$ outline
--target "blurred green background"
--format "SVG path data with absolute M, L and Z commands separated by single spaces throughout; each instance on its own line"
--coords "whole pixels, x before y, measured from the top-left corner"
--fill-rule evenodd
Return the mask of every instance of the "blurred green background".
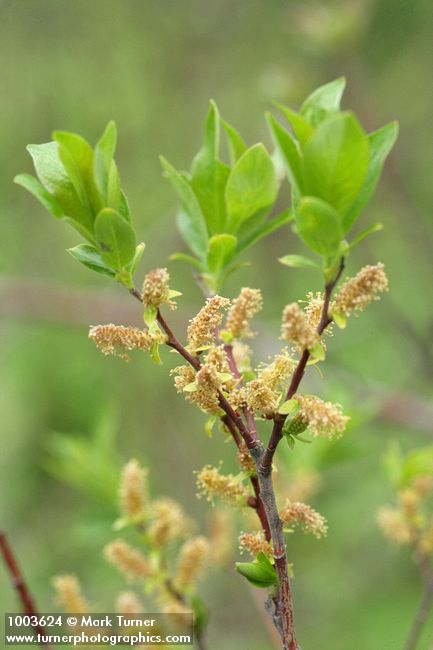
M 77 572 L 94 606 L 108 612 L 122 582 L 101 558 L 100 548 L 111 536 L 113 479 L 121 462 L 135 455 L 150 466 L 153 492 L 176 496 L 204 527 L 208 505 L 196 500 L 193 470 L 224 458 L 224 469 L 235 469 L 230 450 L 219 434 L 210 440 L 203 434 L 203 418 L 174 393 L 166 370 L 174 361 L 166 353 L 164 366 L 156 368 L 146 356 L 136 355 L 130 364 L 100 355 L 87 338 L 87 325 L 102 322 L 140 324 L 140 311 L 122 290 L 78 265 L 64 250 L 80 242 L 74 231 L 53 221 L 32 198 L 11 182 L 15 173 L 32 170 L 25 144 L 48 141 L 53 128 L 77 131 L 94 143 L 109 119 L 116 119 L 119 131 L 118 162 L 137 230 L 147 245 L 141 271 L 166 264 L 170 252 L 183 249 L 174 227 L 175 196 L 162 176 L 157 155 L 163 153 L 177 167 L 186 168 L 199 145 L 209 98 L 215 98 L 223 115 L 238 128 L 250 144 L 260 139 L 271 146 L 263 115 L 274 99 L 296 107 L 313 88 L 343 74 L 349 79 L 343 106 L 353 108 L 370 131 L 395 118 L 400 122 L 400 139 L 386 167 L 381 186 L 360 222 L 361 228 L 382 220 L 386 231 L 373 236 L 354 253 L 348 271 L 354 274 L 362 264 L 384 261 L 390 278 L 390 293 L 330 341 L 324 382 L 311 370 L 305 385 L 322 396 L 339 400 L 353 421 L 347 437 L 335 445 L 302 450 L 303 462 L 318 467 L 323 477 L 321 490 L 312 503 L 329 519 L 330 531 L 327 540 L 318 541 L 297 535 L 289 540 L 289 556 L 295 567 L 294 591 L 300 644 L 306 650 L 394 650 L 401 648 L 421 592 L 419 575 L 408 552 L 393 548 L 379 534 L 374 520 L 377 508 L 392 497 L 381 459 L 390 440 L 397 438 L 406 449 L 431 442 L 433 366 L 431 292 L 433 88 L 431 81 L 433 37 L 433 5 L 430 0 L 329 0 L 325 2 L 278 0 L 165 0 L 0 0 L 0 210 L 1 226 L 0 501 L 1 525 L 6 527 L 42 611 L 54 609 L 50 577 L 60 571 Z M 279 318 L 283 305 L 321 287 L 313 272 L 286 269 L 275 261 L 279 255 L 301 251 L 287 227 L 246 255 L 254 264 L 232 276 L 225 293 L 232 297 L 240 286 L 260 286 L 265 296 L 265 310 L 255 326 L 263 333 L 253 344 L 260 360 L 278 349 Z M 229 569 L 210 577 L 201 590 L 212 609 L 209 648 L 263 650 L 271 647 L 261 616 L 242 580 Z M 54 444 L 53 431 L 88 445 L 88 468 L 76 470 L 87 489 L 78 492 L 47 473 L 47 447 Z M 168 262 L 174 287 L 185 294 L 172 321 L 180 329 L 200 306 L 200 293 L 185 267 Z M 0 602 L 3 611 L 16 610 L 14 594 L 0 565 Z M 93 476 L 105 474 L 107 490 L 94 489 Z M 428 648 L 433 631 L 429 629 L 420 648 Z M 284 188 L 280 208 L 288 197 Z

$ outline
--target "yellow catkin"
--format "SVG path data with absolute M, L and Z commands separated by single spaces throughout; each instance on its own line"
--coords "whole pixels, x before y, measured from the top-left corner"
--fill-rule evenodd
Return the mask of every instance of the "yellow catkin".
M 176 599 L 172 598 L 162 604 L 161 609 L 162 614 L 169 614 L 173 619 L 177 626 L 184 629 L 188 629 L 191 624 L 191 609 L 185 604 Z
M 377 512 L 377 522 L 384 536 L 396 544 L 401 545 L 408 545 L 412 543 L 413 539 L 413 531 L 401 512 L 395 508 L 384 506 Z
M 240 293 L 233 303 L 228 314 L 225 326 L 225 330 L 231 334 L 233 338 L 249 338 L 253 336 L 249 326 L 251 320 L 262 308 L 263 303 L 260 289 L 242 288 Z
M 305 316 L 308 323 L 315 331 L 319 325 L 321 319 L 323 308 L 324 303 L 323 294 L 320 292 L 313 293 L 312 291 L 307 294 L 307 302 L 305 308 Z M 325 332 L 329 333 L 329 325 Z
M 177 392 L 182 393 L 186 400 L 196 405 L 205 412 L 211 414 L 220 414 L 218 390 L 222 384 L 218 376 L 218 372 L 214 366 L 205 363 L 197 373 L 189 366 L 179 366 L 171 371 L 175 376 L 175 385 Z M 195 382 L 197 387 L 192 391 L 185 391 L 189 384 Z
M 285 507 L 280 511 L 280 517 L 284 524 L 288 525 L 289 527 L 298 526 L 306 533 L 313 534 L 316 538 L 320 538 L 326 536 L 328 527 L 327 528 L 326 520 L 323 516 L 308 505 L 301 502 L 292 502 L 287 500 Z
M 421 552 L 427 555 L 431 555 L 433 552 L 433 520 L 427 526 L 422 535 L 420 541 L 420 548 Z
M 158 268 L 149 272 L 145 277 L 143 285 L 143 302 L 146 307 L 159 307 L 160 304 L 165 303 L 172 309 L 176 308 L 176 303 L 169 299 L 169 291 L 170 293 L 169 282 L 170 277 L 166 268 Z
M 241 550 L 247 550 L 252 556 L 257 556 L 259 552 L 263 552 L 266 556 L 270 557 L 273 555 L 272 544 L 266 540 L 263 531 L 259 531 L 254 533 L 242 533 L 239 537 L 239 542 Z
M 210 550 L 210 546 L 208 540 L 203 536 L 196 536 L 185 542 L 181 548 L 174 581 L 177 588 L 182 591 L 192 585 L 202 576 Z
M 67 613 L 89 613 L 90 607 L 82 592 L 81 586 L 76 576 L 66 574 L 54 577 L 52 583 L 56 593 L 57 599 L 59 603 Z
M 251 381 L 247 386 L 247 404 L 250 410 L 251 410 L 266 418 L 270 418 L 274 416 L 278 408 L 279 399 L 279 395 L 259 378 Z
M 341 436 L 346 427 L 349 417 L 342 414 L 342 409 L 340 405 L 329 402 L 325 402 L 314 396 L 306 396 L 296 395 L 295 399 L 299 402 L 300 406 L 297 416 L 308 423 L 308 430 L 315 436 L 323 436 L 329 438 L 335 438 Z
M 271 390 L 280 392 L 286 389 L 288 382 L 291 377 L 295 365 L 286 348 L 274 357 L 273 361 L 267 365 L 259 368 L 259 373 L 258 377 L 260 381 L 271 389 Z
M 130 581 L 138 581 L 152 576 L 154 572 L 152 568 L 144 556 L 137 550 L 122 540 L 118 539 L 108 544 L 104 549 L 104 558 Z
M 216 562 L 219 566 L 226 566 L 232 558 L 233 554 L 233 544 L 234 534 L 233 517 L 231 513 L 221 508 L 212 508 L 209 521 L 209 538 L 212 550 L 212 561 Z
M 147 504 L 147 487 L 146 482 L 147 470 L 141 467 L 136 459 L 131 459 L 125 466 L 122 471 L 120 488 L 119 493 L 122 515 L 126 518 L 137 519 L 144 516 Z
M 116 603 L 116 607 L 115 611 L 126 616 L 138 614 L 143 613 L 144 609 L 140 601 L 134 592 L 130 591 L 124 591 L 117 596 Z
M 281 339 L 295 344 L 299 351 L 313 348 L 319 339 L 319 337 L 314 327 L 310 325 L 304 312 L 301 308 L 298 303 L 291 303 L 284 308 L 281 329 Z
M 217 468 L 207 465 L 200 470 L 197 474 L 196 484 L 200 495 L 204 495 L 208 501 L 213 501 L 213 497 L 218 497 L 227 502 L 233 505 L 244 505 L 248 497 L 248 491 L 238 477 L 232 474 L 222 475 Z
M 222 310 L 228 308 L 230 304 L 230 300 L 217 295 L 208 299 L 206 303 L 195 317 L 190 322 L 187 331 L 188 345 L 193 350 L 195 350 L 215 341 L 215 330 L 221 324 L 223 316 Z
M 151 349 L 155 339 L 148 331 L 139 329 L 135 327 L 122 326 L 111 324 L 92 326 L 89 331 L 89 338 L 93 340 L 98 349 L 105 355 L 110 355 L 117 356 L 125 360 L 130 359 L 126 351 L 137 350 L 147 351 Z
M 242 441 L 238 449 L 237 454 L 237 458 L 240 468 L 249 475 L 256 475 L 256 467 L 253 459 L 251 456 L 245 443 Z
M 151 510 L 151 519 L 147 531 L 151 544 L 155 546 L 160 547 L 176 539 L 183 537 L 190 527 L 190 523 L 179 503 L 172 499 L 168 498 L 160 498 L 152 503 Z
M 378 294 L 388 290 L 388 281 L 382 262 L 373 266 L 369 265 L 361 269 L 356 276 L 347 280 L 342 286 L 339 292 L 331 306 L 331 312 L 341 313 L 347 316 L 354 312 L 364 309 L 371 302 L 379 299 Z

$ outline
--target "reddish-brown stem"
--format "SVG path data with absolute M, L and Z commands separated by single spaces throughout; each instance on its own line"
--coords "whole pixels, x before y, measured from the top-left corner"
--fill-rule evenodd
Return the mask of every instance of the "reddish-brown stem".
M 9 573 L 11 582 L 17 593 L 24 613 L 30 616 L 34 616 L 38 617 L 39 615 L 28 588 L 18 565 L 11 547 L 4 531 L 0 531 L 0 550 Z M 33 628 L 38 635 L 45 636 L 45 629 L 41 626 L 36 624 Z M 51 646 L 47 643 L 40 642 L 40 645 L 47 650 L 51 650 Z

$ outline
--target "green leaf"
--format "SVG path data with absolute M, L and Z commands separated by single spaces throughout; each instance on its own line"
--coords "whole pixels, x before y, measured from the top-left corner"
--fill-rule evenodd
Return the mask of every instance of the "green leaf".
M 92 149 L 85 139 L 75 133 L 57 131 L 53 133 L 53 138 L 59 145 L 59 156 L 81 202 L 91 214 L 93 220 L 103 206 L 101 198 L 94 182 L 93 171 L 93 161 L 94 157 Z
M 278 261 L 282 264 L 292 268 L 310 268 L 317 269 L 321 270 L 321 267 L 313 260 L 309 258 L 302 255 L 292 254 L 279 258 Z
M 120 180 L 116 165 L 113 159 L 116 147 L 117 139 L 117 130 L 114 122 L 110 120 L 95 148 L 94 159 L 94 176 L 97 188 L 104 199 L 106 206 L 118 209 L 121 199 L 121 193 Z
M 191 597 L 189 604 L 191 606 L 194 616 L 194 631 L 195 635 L 201 635 L 205 629 L 207 625 L 209 618 L 209 612 L 204 603 L 202 599 L 199 596 L 195 595 Z
M 315 252 L 325 256 L 331 255 L 338 250 L 342 235 L 339 219 L 334 209 L 328 204 L 321 200 L 314 197 L 304 197 L 299 204 L 296 214 L 296 231 L 299 236 L 306 246 Z
M 305 184 L 305 193 L 322 199 L 332 205 L 343 218 L 354 204 L 365 181 L 368 168 L 369 152 L 368 141 L 355 117 L 350 112 L 336 116 L 322 123 L 308 142 L 304 151 L 303 168 L 303 173 Z
M 104 208 L 98 215 L 94 223 L 96 241 L 101 254 L 102 260 L 109 266 L 118 271 L 127 265 L 134 258 L 136 250 L 136 241 L 135 234 L 132 228 L 122 217 L 119 213 L 110 208 Z
M 234 235 L 226 234 L 218 234 L 211 237 L 209 241 L 209 246 L 207 258 L 207 265 L 210 273 L 217 274 L 221 272 L 229 263 L 232 259 L 237 245 L 237 239 Z
M 325 119 L 328 115 L 339 111 L 341 98 L 345 88 L 346 82 L 345 77 L 340 77 L 333 81 L 323 85 L 318 88 L 311 93 L 304 102 L 301 108 L 301 114 L 312 126 L 316 126 Z
M 92 238 L 93 223 L 93 218 L 92 214 L 81 202 L 73 186 L 59 157 L 59 146 L 55 141 L 38 145 L 28 145 L 27 149 L 32 157 L 37 176 L 39 180 L 46 190 L 54 197 L 61 207 L 64 214 L 68 217 L 82 226 L 87 235 L 83 235 L 88 238 Z
M 347 319 L 346 315 L 340 312 L 332 312 L 331 314 L 334 321 L 339 329 L 345 329 L 345 328 L 347 324 Z
M 144 309 L 143 318 L 145 324 L 149 327 L 154 323 L 157 318 L 158 312 L 158 308 L 155 306 L 149 306 Z
M 135 273 L 140 262 L 145 248 L 145 244 L 143 242 L 139 244 L 138 244 L 136 248 L 134 256 L 130 263 L 127 265 L 127 269 L 131 274 Z
M 225 192 L 226 202 L 229 218 L 229 232 L 237 232 L 242 224 L 259 213 L 265 212 L 274 204 L 278 191 L 278 187 L 273 164 L 271 158 L 262 144 L 257 144 L 249 149 L 239 158 L 232 170 L 228 179 Z
M 284 432 L 285 438 L 290 450 L 293 450 L 296 442 L 296 438 L 293 435 L 286 432 Z
M 398 122 L 392 122 L 367 136 L 369 147 L 369 160 L 367 176 L 356 202 L 350 211 L 346 214 L 343 222 L 345 233 L 349 230 L 362 210 L 368 202 L 371 197 L 378 182 L 384 163 L 394 144 L 398 135 Z
M 227 122 L 225 120 L 221 120 L 221 123 L 227 135 L 228 140 L 229 144 L 230 156 L 231 164 L 234 165 L 237 161 L 247 149 L 246 145 L 244 141 L 236 129 Z
M 162 362 L 159 351 L 159 345 L 158 341 L 154 341 L 154 342 L 150 351 L 150 356 L 153 362 L 157 365 L 162 365 Z
M 259 588 L 268 588 L 278 584 L 278 579 L 276 571 L 272 564 L 269 561 L 269 566 L 262 561 L 261 562 L 255 561 L 257 562 L 245 563 L 238 562 L 235 564 L 236 570 L 252 584 Z
M 402 464 L 400 480 L 399 484 L 400 488 L 408 487 L 413 480 L 415 478 L 419 476 L 433 476 L 433 444 L 410 452 L 405 456 Z
M 302 166 L 300 153 L 297 144 L 292 137 L 290 133 L 279 124 L 271 114 L 267 114 L 267 119 L 276 146 L 279 150 L 282 156 L 289 181 L 297 192 L 303 192 Z
M 213 429 L 218 419 L 217 415 L 212 415 L 206 420 L 204 428 L 206 433 L 207 437 L 212 438 L 213 436 Z
M 61 218 L 64 214 L 62 208 L 58 202 L 43 186 L 38 179 L 28 174 L 18 174 L 14 179 L 15 183 L 23 187 L 36 197 L 45 208 L 56 218 Z
M 278 413 L 284 415 L 292 415 L 296 414 L 299 410 L 300 408 L 300 404 L 298 400 L 294 399 L 291 399 L 286 401 L 281 404 L 278 410 Z
M 348 247 L 348 252 L 352 250 L 362 241 L 367 237 L 372 234 L 379 231 L 383 230 L 383 223 L 377 223 L 360 232 L 350 243 Z
M 200 205 L 205 218 L 208 229 L 211 233 L 224 231 L 226 220 L 226 210 L 224 193 L 230 169 L 218 159 L 219 147 L 220 117 L 216 104 L 212 101 L 206 124 L 205 139 L 203 147 L 193 160 L 191 185 Z
M 88 268 L 98 273 L 111 277 L 115 277 L 115 272 L 104 263 L 98 250 L 92 246 L 83 244 L 66 250 L 71 254 L 73 258 L 77 260 Z
M 290 124 L 295 136 L 300 144 L 301 148 L 304 148 L 308 140 L 314 132 L 314 129 L 308 121 L 300 114 L 281 104 L 277 103 L 276 106 L 284 115 Z
M 178 228 L 184 240 L 191 249 L 199 258 L 203 259 L 207 253 L 208 234 L 204 217 L 196 197 L 187 178 L 172 167 L 164 157 L 160 158 L 165 175 L 172 185 L 179 197 L 182 205 L 182 209 L 178 214 Z
M 259 241 L 295 219 L 294 218 L 294 214 L 289 208 L 280 214 L 274 217 L 256 230 L 250 235 L 241 241 L 239 243 L 236 250 L 237 255 L 250 247 Z
M 309 351 L 311 355 L 312 358 L 317 361 L 324 361 L 326 356 L 325 348 L 321 342 L 322 341 L 318 341 Z

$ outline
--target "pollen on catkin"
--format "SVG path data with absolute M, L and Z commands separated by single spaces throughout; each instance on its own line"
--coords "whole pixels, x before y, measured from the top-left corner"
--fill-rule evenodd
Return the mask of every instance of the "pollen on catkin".
M 138 614 L 143 612 L 143 606 L 138 598 L 134 592 L 130 591 L 124 591 L 119 594 L 116 600 L 115 611 L 125 616 L 133 615 Z
M 190 527 L 190 523 L 185 514 L 180 504 L 171 498 L 164 497 L 156 500 L 152 503 L 150 512 L 151 520 L 147 530 L 150 541 L 154 546 L 160 547 L 176 539 L 183 537 Z
M 221 311 L 230 305 L 230 300 L 217 295 L 207 299 L 206 303 L 199 312 L 190 322 L 187 331 L 188 345 L 191 350 L 196 350 L 207 344 L 215 342 L 215 330 L 221 324 L 223 316 Z
M 145 579 L 153 575 L 154 571 L 144 556 L 137 550 L 121 539 L 117 539 L 107 545 L 104 549 L 104 558 L 130 581 L 136 581 Z
M 280 392 L 286 389 L 288 381 L 291 377 L 295 364 L 287 349 L 283 349 L 280 353 L 275 356 L 272 362 L 259 368 L 258 371 L 258 377 L 260 381 L 272 390 Z
M 370 303 L 380 298 L 378 294 L 388 290 L 388 281 L 382 262 L 373 266 L 368 265 L 361 269 L 355 277 L 349 279 L 343 284 L 331 306 L 331 312 L 341 313 L 347 316 L 354 312 L 364 309 Z
M 247 396 L 247 405 L 250 410 L 266 418 L 270 418 L 274 416 L 278 408 L 279 398 L 278 394 L 259 378 L 249 382 L 246 388 Z
M 160 304 L 165 303 L 172 309 L 176 309 L 176 303 L 169 298 L 169 291 L 170 293 L 169 282 L 170 277 L 166 268 L 158 268 L 148 272 L 144 279 L 143 288 L 143 302 L 145 307 L 159 307 Z
M 312 348 L 319 341 L 319 336 L 315 329 L 309 322 L 304 312 L 301 308 L 298 303 L 290 303 L 284 308 L 281 329 L 281 338 L 286 341 L 294 343 L 299 351 Z
M 56 593 L 56 598 L 59 603 L 67 613 L 87 613 L 90 611 L 90 607 L 87 601 L 83 595 L 80 583 L 78 579 L 75 575 L 70 575 L 67 574 L 56 576 L 51 580 Z
M 208 540 L 203 536 L 196 536 L 185 542 L 181 548 L 174 581 L 177 588 L 182 591 L 191 586 L 200 578 L 203 573 L 210 551 L 210 546 Z
M 242 288 L 240 294 L 234 301 L 228 313 L 224 329 L 231 334 L 233 338 L 250 338 L 254 335 L 250 328 L 250 320 L 262 309 L 263 303 L 261 291 L 257 289 L 246 288 Z
M 240 468 L 250 476 L 256 475 L 256 467 L 254 461 L 249 452 L 245 442 L 242 441 L 237 451 L 237 458 Z
M 248 492 L 239 477 L 232 474 L 224 475 L 220 473 L 218 468 L 207 465 L 197 473 L 196 483 L 199 496 L 203 495 L 211 503 L 215 497 L 218 497 L 234 506 L 244 505 L 248 497 Z
M 323 436 L 329 438 L 336 438 L 342 435 L 350 418 L 342 414 L 342 408 L 339 404 L 335 404 L 330 402 L 325 402 L 317 397 L 311 396 L 296 395 L 295 399 L 299 402 L 300 406 L 297 416 L 308 423 L 308 428 L 313 436 Z
M 125 360 L 129 360 L 129 355 L 125 352 L 137 349 L 144 351 L 149 351 L 154 343 L 155 337 L 145 330 L 141 330 L 135 327 L 110 324 L 93 326 L 89 329 L 89 338 L 93 340 L 99 350 L 105 355 L 112 355 L 117 356 Z
M 271 557 L 273 554 L 272 544 L 266 540 L 265 536 L 263 531 L 259 531 L 254 533 L 242 533 L 239 537 L 239 542 L 241 551 L 246 549 L 253 556 L 257 556 L 259 552 L 263 552 L 266 556 Z
M 408 545 L 412 543 L 413 539 L 413 531 L 406 519 L 401 511 L 395 508 L 385 506 L 380 508 L 377 514 L 377 523 L 383 534 L 387 538 L 391 541 L 399 545 Z
M 147 470 L 141 467 L 136 459 L 131 459 L 125 466 L 122 471 L 119 493 L 122 515 L 126 518 L 137 519 L 144 516 L 146 509 L 148 496 L 147 491 L 146 479 L 147 475 Z
M 327 525 L 326 520 L 323 516 L 308 505 L 301 502 L 292 502 L 287 500 L 285 507 L 280 512 L 280 517 L 283 523 L 291 527 L 299 525 L 305 533 L 313 534 L 318 539 L 327 535 L 328 526 Z

